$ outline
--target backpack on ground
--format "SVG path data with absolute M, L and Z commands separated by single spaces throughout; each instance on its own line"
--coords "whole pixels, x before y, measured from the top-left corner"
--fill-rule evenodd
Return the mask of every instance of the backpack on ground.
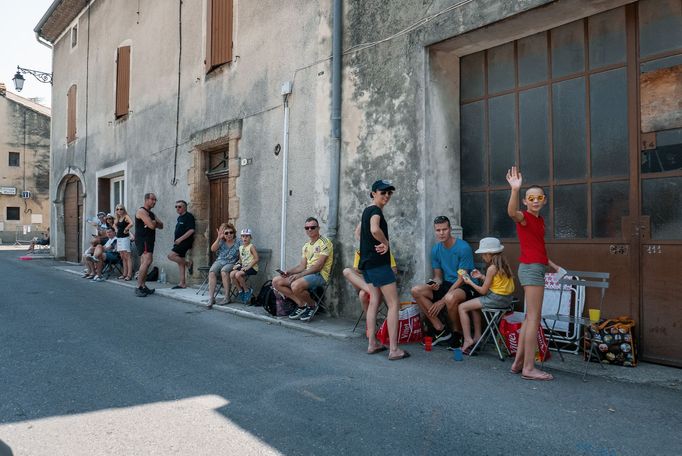
M 287 316 L 297 307 L 295 302 L 288 298 L 286 298 L 278 292 L 273 289 L 273 294 L 275 295 L 276 305 L 276 316 L 282 317 Z
M 255 300 L 255 306 L 260 306 L 264 308 L 270 314 L 275 315 L 276 311 L 276 307 L 275 296 L 274 291 L 272 287 L 272 281 L 268 279 L 262 286 Z
M 148 273 L 147 276 L 146 281 L 157 281 L 159 277 L 159 271 L 158 267 L 154 266 Z

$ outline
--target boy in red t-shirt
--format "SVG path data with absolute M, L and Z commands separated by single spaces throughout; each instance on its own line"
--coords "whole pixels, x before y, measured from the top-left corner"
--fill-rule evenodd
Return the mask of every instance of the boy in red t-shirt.
M 521 250 L 518 273 L 519 280 L 524 289 L 526 304 L 526 315 L 519 334 L 519 343 L 515 359 L 510 370 L 513 374 L 521 373 L 523 378 L 529 380 L 553 380 L 553 375 L 535 368 L 535 354 L 537 347 L 537 332 L 540 325 L 541 313 L 544 294 L 544 276 L 548 265 L 558 272 L 560 268 L 548 259 L 544 240 L 545 230 L 544 219 L 538 214 L 547 201 L 543 189 L 538 186 L 530 186 L 526 191 L 523 202 L 528 210 L 518 211 L 518 200 L 522 182 L 522 174 L 513 166 L 507 173 L 506 178 L 510 185 L 511 193 L 508 205 L 508 214 L 515 222 Z

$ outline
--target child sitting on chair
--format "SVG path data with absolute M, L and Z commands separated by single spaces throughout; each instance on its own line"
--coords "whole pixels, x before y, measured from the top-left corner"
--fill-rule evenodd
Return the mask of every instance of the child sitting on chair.
M 483 279 L 482 286 L 477 285 L 465 271 L 460 274 L 463 280 L 482 296 L 461 303 L 458 308 L 464 339 L 461 352 L 468 355 L 470 350 L 481 337 L 481 328 L 480 319 L 475 319 L 474 330 L 474 337 L 471 336 L 471 322 L 468 312 L 475 311 L 479 309 L 505 309 L 510 307 L 515 286 L 511 269 L 507 260 L 502 253 L 504 247 L 497 238 L 488 237 L 480 240 L 479 249 L 474 252 L 480 254 L 488 266 L 484 275 L 475 269 L 470 274 L 475 279 Z
M 256 248 L 252 242 L 252 234 L 250 228 L 246 228 L 241 231 L 241 244 L 239 247 L 239 263 L 234 266 L 233 270 L 230 274 L 230 278 L 232 282 L 239 290 L 238 298 L 245 304 L 249 302 L 253 294 L 253 288 L 247 288 L 246 281 L 247 276 L 257 275 L 258 269 L 259 257 Z

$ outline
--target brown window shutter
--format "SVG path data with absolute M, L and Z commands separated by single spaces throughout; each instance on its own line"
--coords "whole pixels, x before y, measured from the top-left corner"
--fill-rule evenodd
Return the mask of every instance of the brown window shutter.
M 77 90 L 77 86 L 74 84 L 68 89 L 67 94 L 67 131 L 66 135 L 67 143 L 73 142 L 76 138 L 76 112 Z
M 129 110 L 130 73 L 130 46 L 125 46 L 118 48 L 117 63 L 116 96 L 115 117 L 121 117 L 127 115 Z
M 208 7 L 207 16 L 208 20 L 207 33 L 207 42 L 206 67 L 207 71 L 215 67 L 232 61 L 232 46 L 233 0 L 208 0 Z

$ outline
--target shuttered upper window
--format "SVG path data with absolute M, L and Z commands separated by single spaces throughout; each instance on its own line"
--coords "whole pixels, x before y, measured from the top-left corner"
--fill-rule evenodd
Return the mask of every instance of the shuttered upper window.
M 122 117 L 127 115 L 129 111 L 130 74 L 130 46 L 123 46 L 118 48 L 117 57 L 116 99 L 115 114 L 116 118 Z
M 67 95 L 67 119 L 66 138 L 68 144 L 76 139 L 76 111 L 77 91 L 77 87 L 74 83 L 68 90 Z
M 233 5 L 233 0 L 207 0 L 207 23 L 206 62 L 206 70 L 207 72 L 218 66 L 232 61 Z

